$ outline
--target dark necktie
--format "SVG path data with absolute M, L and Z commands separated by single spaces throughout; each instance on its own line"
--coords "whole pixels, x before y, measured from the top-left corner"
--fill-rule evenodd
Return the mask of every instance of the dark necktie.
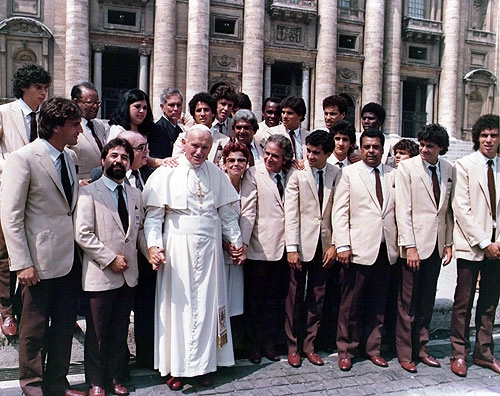
M 95 130 L 92 120 L 88 120 L 87 125 L 88 126 L 95 141 L 100 151 L 102 152 L 103 147 L 102 143 L 96 133 Z
M 62 153 L 61 153 L 58 158 L 59 158 L 61 166 L 61 180 L 66 198 L 71 208 L 72 198 L 72 189 L 65 160 L 64 154 Z
M 292 130 L 289 131 L 289 136 L 292 144 L 292 148 L 293 154 L 296 160 L 297 158 L 296 149 L 295 132 Z
M 280 174 L 276 174 L 275 179 L 276 177 L 277 184 L 277 188 L 281 199 L 283 200 L 284 190 L 283 185 L 281 181 L 282 179 Z
M 123 188 L 122 184 L 117 186 L 118 194 L 118 211 L 121 222 L 125 233 L 127 233 L 129 225 L 129 223 L 127 207 L 124 197 L 123 192 Z
M 254 166 L 255 164 L 254 156 L 252 151 L 252 147 L 251 144 L 247 144 L 246 147 L 248 148 L 249 152 L 249 166 Z
M 336 165 L 341 169 L 343 166 L 343 162 L 338 161 Z
M 376 195 L 379 202 L 381 209 L 383 206 L 383 195 L 381 182 L 380 175 L 380 171 L 378 168 L 374 168 L 375 176 L 375 185 Z
M 223 125 L 222 123 L 218 123 L 217 126 L 218 132 L 222 134 L 223 134 Z
M 493 166 L 494 162 L 491 159 L 487 161 L 488 167 L 487 175 L 488 183 L 488 187 L 490 199 L 490 203 L 492 215 L 493 220 L 496 221 L 496 196 L 495 181 L 494 177 Z
M 439 182 L 437 174 L 437 167 L 435 166 L 429 166 L 430 171 L 431 169 L 432 177 L 432 184 L 434 197 L 437 205 L 439 206 L 440 196 L 440 189 Z
M 38 135 L 37 131 L 37 127 L 36 112 L 31 112 L 30 115 L 31 118 L 30 123 L 30 142 L 32 142 L 36 139 Z
M 321 211 L 323 207 L 323 199 L 324 189 L 323 174 L 323 170 L 319 170 L 317 171 L 318 177 L 318 195 L 320 207 Z
M 132 175 L 134 175 L 135 179 L 135 188 L 136 186 L 139 190 L 143 191 L 143 187 L 142 183 L 140 179 L 140 175 L 138 170 L 132 170 Z

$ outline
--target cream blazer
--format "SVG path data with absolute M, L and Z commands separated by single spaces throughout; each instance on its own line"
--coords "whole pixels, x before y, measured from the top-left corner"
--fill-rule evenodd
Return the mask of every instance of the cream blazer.
M 382 209 L 380 207 L 372 181 L 363 160 L 342 169 L 342 176 L 335 195 L 333 214 L 334 240 L 337 247 L 350 246 L 353 263 L 364 265 L 374 265 L 378 255 L 383 231 L 385 238 L 389 263 L 394 264 L 398 258 L 397 235 L 395 216 L 394 169 L 383 164 L 384 180 L 384 200 Z
M 94 138 L 89 130 L 83 126 L 83 120 L 82 125 L 83 132 L 79 135 L 78 142 L 76 145 L 69 147 L 77 154 L 79 171 L 79 179 L 89 179 L 92 169 L 101 166 L 101 153 Z M 107 131 L 106 126 L 102 120 L 96 119 L 92 119 L 95 131 L 103 146 L 107 143 Z
M 125 234 L 112 193 L 101 178 L 93 183 L 81 188 L 80 194 L 74 216 L 75 222 L 75 240 L 84 252 L 82 263 L 82 287 L 84 291 L 102 291 L 115 289 L 120 287 L 125 283 L 131 287 L 137 286 L 138 278 L 137 249 L 139 242 L 143 252 L 147 252 L 143 230 L 144 213 L 140 190 L 124 183 L 127 199 L 127 206 L 129 217 L 129 228 Z M 129 268 L 122 273 L 115 273 L 108 266 L 115 258 L 117 254 L 125 255 Z
M 6 104 L 0 105 L 0 177 L 3 170 L 6 159 L 10 153 L 30 143 L 27 133 L 22 111 L 17 100 Z
M 242 181 L 241 194 L 241 207 L 240 226 L 243 241 L 248 247 L 247 258 L 252 260 L 271 261 L 277 261 L 281 259 L 285 250 L 285 211 L 275 181 L 271 179 L 268 171 L 263 163 L 248 169 Z M 286 180 L 293 174 L 294 170 L 287 172 Z M 285 188 L 287 182 L 283 181 Z
M 426 259 L 433 253 L 437 242 L 440 257 L 442 257 L 444 245 L 452 245 L 453 221 L 453 215 L 451 205 L 451 196 L 455 178 L 454 167 L 447 161 L 440 159 L 439 164 L 441 176 L 440 187 L 440 202 L 436 204 L 431 181 L 420 155 L 400 162 L 396 174 L 395 186 L 396 200 L 396 216 L 398 231 L 398 243 L 401 253 L 401 257 L 406 257 L 406 251 L 405 246 L 414 245 L 417 249 L 420 259 Z
M 453 234 L 456 257 L 472 261 L 480 261 L 484 260 L 484 254 L 478 244 L 482 241 L 491 238 L 493 228 L 492 217 L 486 172 L 482 156 L 478 151 L 458 160 L 455 164 L 456 172 L 456 182 L 454 190 L 452 203 L 455 219 L 455 225 Z M 500 162 L 497 158 L 497 164 L 495 173 L 496 183 L 496 214 L 500 213 L 499 201 L 500 197 Z M 494 240 L 500 241 L 498 224 Z
M 74 260 L 73 211 L 77 201 L 79 185 L 75 166 L 76 162 L 76 154 L 68 148 L 64 149 L 74 183 L 71 206 L 67 201 L 59 174 L 42 140 L 37 138 L 35 141 L 10 154 L 6 160 L 1 191 L 1 222 L 10 258 L 10 270 L 15 271 L 34 266 L 41 279 L 50 279 L 64 276 L 70 272 Z
M 336 187 L 339 183 L 341 173 L 338 168 L 328 163 L 326 163 L 323 205 L 322 210 L 320 209 L 317 184 L 311 168 L 308 161 L 304 161 L 305 170 L 294 172 L 289 179 L 285 191 L 285 233 L 286 245 L 297 245 L 299 254 L 301 260 L 307 262 L 313 260 L 319 239 L 324 253 L 333 243 L 332 206 Z

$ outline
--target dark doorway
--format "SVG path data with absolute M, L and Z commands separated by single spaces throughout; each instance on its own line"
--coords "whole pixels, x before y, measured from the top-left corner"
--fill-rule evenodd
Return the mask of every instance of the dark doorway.
M 271 74 L 271 96 L 275 96 L 280 98 L 284 98 L 290 96 L 302 96 L 302 70 L 301 65 L 297 63 L 280 62 L 276 62 L 272 65 Z
M 402 137 L 416 137 L 419 131 L 426 123 L 427 112 L 425 111 L 426 107 L 426 94 L 427 80 L 419 79 L 412 80 L 411 78 L 403 82 L 403 120 Z

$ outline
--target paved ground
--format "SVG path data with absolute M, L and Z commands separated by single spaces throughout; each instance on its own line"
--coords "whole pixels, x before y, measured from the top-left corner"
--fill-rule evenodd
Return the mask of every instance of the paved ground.
M 450 354 L 449 339 L 431 341 L 430 353 L 441 361 L 443 368 L 430 368 L 421 363 L 417 365 L 418 373 L 412 375 L 401 369 L 394 354 L 384 353 L 389 362 L 389 368 L 380 368 L 363 359 L 355 360 L 351 372 L 341 372 L 337 367 L 338 358 L 336 354 L 329 355 L 320 353 L 325 360 L 325 365 L 321 367 L 311 365 L 308 361 L 304 361 L 301 367 L 297 369 L 290 367 L 284 358 L 281 362 L 271 363 L 264 358 L 261 365 L 254 365 L 245 360 L 238 360 L 236 366 L 229 368 L 222 368 L 213 376 L 214 386 L 206 388 L 199 386 L 196 380 L 188 381 L 183 390 L 175 392 L 169 390 L 157 373 L 147 370 L 131 370 L 132 379 L 128 385 L 132 395 L 157 396 L 180 394 L 219 395 L 335 395 L 342 393 L 349 395 L 487 395 L 500 394 L 500 376 L 489 370 L 470 364 L 467 378 L 459 378 L 449 370 L 449 358 Z M 77 389 L 87 390 L 82 372 L 83 368 L 80 362 L 72 364 L 71 372 L 76 373 L 69 376 L 70 381 Z M 0 396 L 17 396 L 22 395 L 16 380 L 0 381 Z M 16 376 L 16 369 L 0 369 L 1 377 Z M 500 345 L 500 334 L 496 334 L 495 338 Z M 497 345 L 496 353 L 500 357 L 500 349 Z

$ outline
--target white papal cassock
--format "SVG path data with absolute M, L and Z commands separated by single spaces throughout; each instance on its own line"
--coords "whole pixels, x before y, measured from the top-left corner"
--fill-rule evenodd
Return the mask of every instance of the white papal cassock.
M 155 345 L 154 364 L 162 376 L 169 374 L 178 377 L 192 377 L 216 371 L 217 366 L 229 366 L 234 364 L 232 340 L 227 309 L 227 290 L 221 237 L 241 247 L 241 236 L 238 224 L 238 215 L 231 204 L 240 198 L 223 172 L 213 164 L 207 162 L 195 168 L 185 157 L 181 157 L 177 168 L 159 167 L 149 178 L 144 190 L 144 200 L 146 207 L 146 218 L 144 227 L 149 248 L 153 246 L 165 247 L 166 263 L 160 267 L 157 278 L 155 312 Z

